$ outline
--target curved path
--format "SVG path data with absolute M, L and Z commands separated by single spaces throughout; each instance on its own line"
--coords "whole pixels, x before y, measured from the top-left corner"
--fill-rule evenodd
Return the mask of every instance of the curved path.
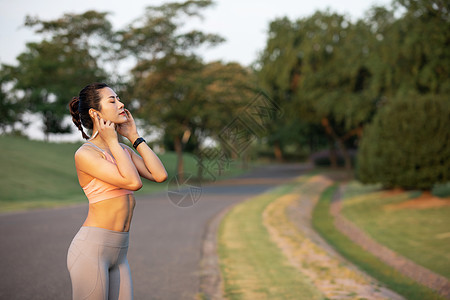
M 132 272 L 135 299 L 194 299 L 200 290 L 202 244 L 208 222 L 216 215 L 229 206 L 261 193 L 268 189 L 302 175 L 309 167 L 305 165 L 291 164 L 289 165 L 273 165 L 260 167 L 240 177 L 204 186 L 200 200 L 194 206 L 187 208 L 180 208 L 170 202 L 166 192 L 143 197 L 137 196 L 137 204 L 130 234 L 129 262 Z M 70 279 L 66 267 L 66 254 L 68 246 L 87 215 L 87 204 L 69 207 L 0 215 L 0 299 L 71 299 Z

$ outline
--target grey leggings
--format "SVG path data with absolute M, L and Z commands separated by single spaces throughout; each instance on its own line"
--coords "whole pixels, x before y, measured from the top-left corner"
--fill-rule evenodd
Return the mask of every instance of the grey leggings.
M 82 226 L 74 238 L 68 250 L 67 261 L 67 267 L 69 271 L 72 284 L 72 294 L 74 300 L 84 299 L 101 300 L 115 299 L 125 300 L 129 300 L 133 298 L 131 274 L 127 258 L 129 236 L 129 232 L 119 232 L 96 227 L 88 227 Z

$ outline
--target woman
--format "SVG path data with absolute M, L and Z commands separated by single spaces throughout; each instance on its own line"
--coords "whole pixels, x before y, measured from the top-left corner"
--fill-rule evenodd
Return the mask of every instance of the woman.
M 67 263 L 72 283 L 73 299 L 133 299 L 132 282 L 127 257 L 129 231 L 135 204 L 133 192 L 142 187 L 141 177 L 158 182 L 166 181 L 167 173 L 162 163 L 137 132 L 133 117 L 113 90 L 103 83 L 94 83 L 83 88 L 78 97 L 74 97 L 69 104 L 72 120 L 82 133 L 83 138 L 88 139 L 75 153 L 75 164 L 79 182 L 89 201 L 89 210 L 86 220 L 74 238 L 68 250 Z M 140 155 L 136 154 L 131 148 L 118 142 L 118 133 L 128 139 Z M 90 138 L 84 133 L 82 125 L 96 133 Z

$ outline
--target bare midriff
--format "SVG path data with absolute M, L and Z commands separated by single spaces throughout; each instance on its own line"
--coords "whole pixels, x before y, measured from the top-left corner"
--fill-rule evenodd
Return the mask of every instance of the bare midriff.
M 115 231 L 123 232 L 127 232 L 130 230 L 131 222 L 135 205 L 135 199 L 133 194 L 128 194 L 113 198 L 90 204 L 89 205 L 89 209 L 88 216 L 82 226 L 98 227 Z

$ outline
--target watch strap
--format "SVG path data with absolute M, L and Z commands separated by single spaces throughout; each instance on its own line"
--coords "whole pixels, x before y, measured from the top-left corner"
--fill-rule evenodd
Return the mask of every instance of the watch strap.
M 140 143 L 145 142 L 146 142 L 142 137 L 138 137 L 140 138 L 137 138 L 135 142 L 134 141 L 133 146 L 136 150 L 137 148 L 137 147 Z

